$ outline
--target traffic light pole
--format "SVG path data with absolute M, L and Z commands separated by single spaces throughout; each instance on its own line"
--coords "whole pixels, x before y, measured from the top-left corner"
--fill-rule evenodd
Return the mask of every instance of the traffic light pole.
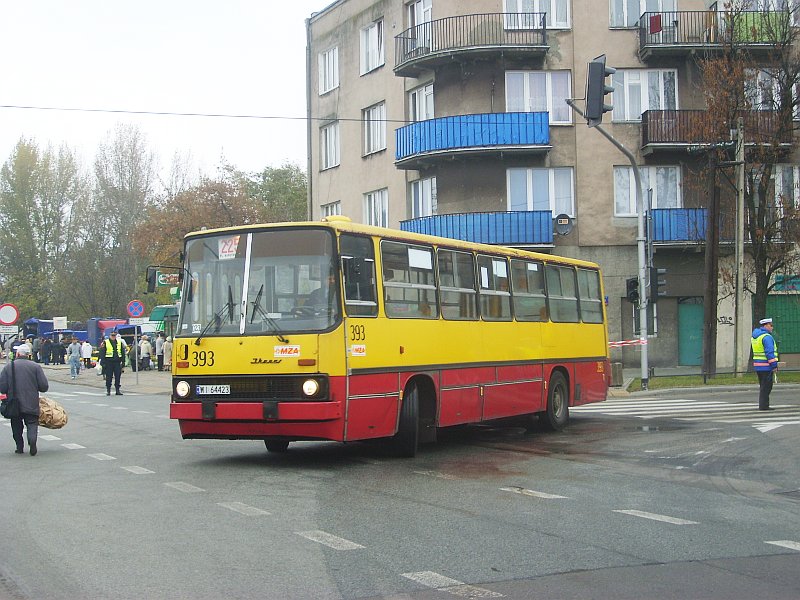
M 637 236 L 638 258 L 639 302 L 639 316 L 640 328 L 639 341 L 641 349 L 641 390 L 647 390 L 649 383 L 648 349 L 647 342 L 647 309 L 648 299 L 646 249 L 645 222 L 645 207 L 640 172 L 634 155 L 611 135 L 603 129 L 601 125 L 595 125 L 596 129 L 628 158 L 633 170 L 636 190 L 637 212 L 638 229 Z M 576 105 L 572 99 L 567 99 L 566 103 L 584 119 L 586 115 Z

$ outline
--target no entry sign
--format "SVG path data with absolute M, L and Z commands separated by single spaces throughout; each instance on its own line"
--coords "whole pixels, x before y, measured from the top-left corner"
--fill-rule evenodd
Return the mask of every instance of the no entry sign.
M 0 325 L 13 325 L 19 318 L 19 312 L 16 306 L 9 303 L 4 304 L 0 305 Z

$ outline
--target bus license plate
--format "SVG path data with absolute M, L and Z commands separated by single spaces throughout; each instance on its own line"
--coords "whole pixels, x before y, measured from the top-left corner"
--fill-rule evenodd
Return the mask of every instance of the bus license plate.
M 197 395 L 230 395 L 230 385 L 196 385 L 196 391 Z

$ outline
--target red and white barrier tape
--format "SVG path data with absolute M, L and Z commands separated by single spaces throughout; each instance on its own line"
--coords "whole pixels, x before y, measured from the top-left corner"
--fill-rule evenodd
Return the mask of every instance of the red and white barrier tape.
M 642 339 L 628 340 L 621 341 L 609 342 L 609 347 L 614 348 L 628 346 L 643 345 L 647 345 L 647 338 Z

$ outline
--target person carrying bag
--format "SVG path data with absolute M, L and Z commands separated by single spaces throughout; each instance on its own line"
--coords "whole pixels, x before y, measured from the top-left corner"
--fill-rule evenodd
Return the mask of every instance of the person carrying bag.
M 27 438 L 31 456 L 35 456 L 37 452 L 38 425 L 40 412 L 39 397 L 39 392 L 46 392 L 49 388 L 49 384 L 41 366 L 31 360 L 31 348 L 25 343 L 16 348 L 16 360 L 6 365 L 0 374 L 0 393 L 8 395 L 11 391 L 11 402 L 16 405 L 16 416 L 14 407 L 10 408 L 9 415 L 13 438 L 16 444 L 16 454 L 24 454 L 23 428 L 27 430 Z

